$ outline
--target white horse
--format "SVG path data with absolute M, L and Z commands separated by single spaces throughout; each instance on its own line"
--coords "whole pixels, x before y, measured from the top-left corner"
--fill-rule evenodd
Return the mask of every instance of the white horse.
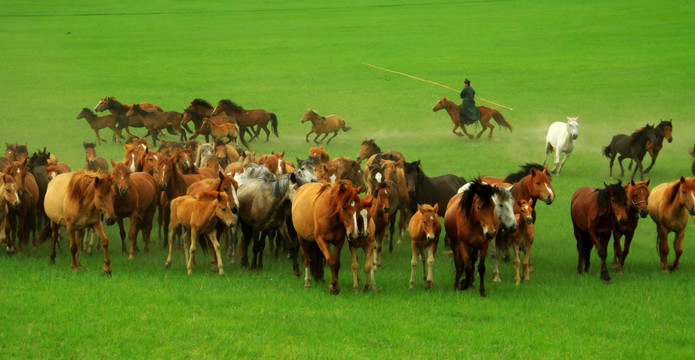
M 565 162 L 573 150 L 575 142 L 578 136 L 578 129 L 579 125 L 578 116 L 573 118 L 569 117 L 566 123 L 560 122 L 555 122 L 550 125 L 546 138 L 546 151 L 543 165 L 545 165 L 549 153 L 554 151 L 554 165 L 550 172 L 559 175 Z M 561 153 L 566 154 L 560 163 L 560 156 Z

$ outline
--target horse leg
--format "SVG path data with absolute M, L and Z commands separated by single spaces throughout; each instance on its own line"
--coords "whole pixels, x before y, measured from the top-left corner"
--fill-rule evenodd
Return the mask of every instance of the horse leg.
M 320 144 L 327 135 L 327 133 L 320 133 L 316 132 L 316 135 L 313 140 L 317 145 Z M 317 141 L 317 139 L 318 139 L 320 135 L 324 135 L 322 139 L 323 140 Z
M 461 278 L 464 271 L 464 266 L 463 255 L 466 250 L 462 242 L 458 241 L 456 243 L 450 239 L 450 242 L 455 264 L 455 278 L 454 289 L 458 290 L 462 289 Z M 449 236 L 446 237 L 449 238 Z
M 610 235 L 605 235 L 601 237 L 598 237 L 592 234 L 593 239 L 598 250 L 598 254 L 601 259 L 601 279 L 609 284 L 611 281 L 610 274 L 609 276 L 606 262 L 607 254 L 607 245 L 610 239 Z
M 270 134 L 270 130 L 266 127 L 268 126 L 263 126 L 262 129 L 264 130 L 266 134 L 266 138 L 265 142 L 268 142 L 269 140 Z M 260 133 L 260 128 L 258 132 Z M 257 135 L 258 137 L 258 134 Z
M 454 123 L 454 128 L 453 126 L 452 132 L 458 136 L 463 136 L 465 135 L 461 132 L 457 132 L 456 129 L 460 127 L 459 124 Z
M 495 239 L 490 242 L 490 255 L 493 268 L 493 277 L 492 281 L 495 282 L 501 282 L 501 278 L 499 277 L 498 260 L 498 255 L 497 248 L 496 239 L 500 236 L 501 232 L 498 232 Z
M 581 275 L 583 272 L 585 260 L 584 258 L 585 250 L 584 248 L 588 246 L 590 249 L 590 245 L 585 242 L 583 231 L 578 227 L 576 223 L 575 224 L 573 220 L 574 234 L 577 243 L 576 244 L 578 255 L 577 273 Z M 586 262 L 588 265 L 588 258 Z
M 552 145 L 546 141 L 545 154 L 544 160 L 542 165 L 544 165 L 545 166 L 547 161 L 548 155 L 549 153 L 554 151 Z
M 521 280 L 519 268 L 520 268 L 521 263 L 519 255 L 519 244 L 517 240 L 514 240 L 512 245 L 514 252 L 514 258 L 513 262 L 515 269 L 515 279 L 516 285 L 519 285 Z
M 416 270 L 418 263 L 418 258 L 419 250 L 415 240 L 414 239 L 411 243 L 412 256 L 411 261 L 411 274 L 409 284 L 409 290 L 412 290 L 414 287 L 414 278 Z
M 389 252 L 393 254 L 393 236 L 395 229 L 396 220 L 397 212 L 393 212 L 395 213 L 389 215 L 389 242 L 390 240 L 389 247 Z
M 329 285 L 329 290 L 332 294 L 336 295 L 340 293 L 340 287 L 338 281 L 338 275 L 340 267 L 340 251 L 344 243 L 344 239 L 336 244 L 334 246 L 335 257 L 330 251 L 330 248 L 328 243 L 321 237 L 318 237 L 316 242 L 320 249 L 324 255 L 327 264 L 331 270 L 331 279 Z
M 620 178 L 622 179 L 624 175 L 624 169 L 622 163 L 622 162 L 626 157 L 621 155 L 621 156 L 618 157 L 618 161 L 621 171 L 621 173 Z
M 125 255 L 127 251 L 127 247 L 125 241 L 125 236 L 126 236 L 124 228 L 123 218 L 118 217 L 120 218 L 117 218 L 117 222 L 119 229 L 119 233 L 122 243 L 122 253 Z M 131 246 L 132 248 L 132 243 Z
M 59 235 L 60 229 L 60 225 L 55 223 L 51 220 L 49 224 L 51 231 L 51 235 L 52 243 L 49 261 L 49 264 L 55 264 L 56 250 L 56 245 L 58 242 Z
M 484 275 L 486 270 L 485 261 L 486 254 L 489 241 L 487 244 L 483 245 L 483 247 L 480 251 L 478 262 L 478 273 L 480 282 L 479 291 L 481 297 L 486 297 L 486 293 L 484 285 Z
M 685 228 L 684 228 L 677 232 L 674 239 L 673 246 L 675 253 L 675 259 L 673 263 L 669 265 L 669 270 L 677 270 L 680 264 L 679 260 L 681 255 L 683 251 L 683 242 L 685 234 Z
M 219 242 L 217 239 L 216 234 L 216 230 L 214 230 L 207 234 L 208 241 L 209 240 L 212 244 L 212 246 L 214 250 L 217 262 L 218 274 L 220 275 L 224 275 L 222 259 L 221 255 Z
M 7 242 L 6 249 L 7 254 L 12 254 L 16 251 L 15 246 L 15 240 L 17 228 L 17 220 L 14 214 L 9 214 L 6 218 L 9 225 L 9 228 L 6 227 L 7 231 L 6 242 Z
M 634 162 L 635 160 L 635 167 L 632 176 L 631 180 L 634 180 L 634 178 L 638 169 L 640 170 L 640 181 L 643 181 L 643 167 L 641 161 L 642 160 L 638 158 L 640 157 L 635 157 Z
M 645 174 L 649 172 L 652 168 L 655 162 L 656 156 L 650 150 L 649 153 L 651 158 L 651 162 L 650 164 L 644 171 Z
M 128 233 L 128 237 L 130 242 L 129 256 L 129 260 L 134 260 L 134 254 L 137 248 L 137 232 L 138 220 L 137 211 L 130 215 L 130 224 Z
M 428 249 L 427 254 L 427 275 L 425 288 L 428 290 L 432 288 L 433 284 L 433 268 L 435 260 L 434 256 L 436 250 L 436 246 L 433 242 L 429 242 L 427 249 Z
M 612 169 L 617 152 L 612 152 L 611 155 L 609 163 L 609 177 L 613 180 Z
M 110 264 L 110 258 L 108 249 L 109 245 L 108 239 L 104 232 L 103 225 L 102 221 L 98 221 L 96 225 L 92 228 L 97 234 L 100 238 L 102 247 L 104 251 L 104 266 L 102 270 L 102 275 L 111 275 L 112 271 Z
M 490 130 L 488 135 L 488 139 L 491 140 L 493 135 L 494 128 L 496 128 L 488 121 L 483 125 L 489 127 Z
M 171 228 L 169 232 L 168 245 L 168 256 L 165 265 L 165 267 L 169 268 L 173 260 L 173 248 L 174 238 L 175 234 L 179 232 L 179 227 L 177 223 L 176 222 L 172 222 Z M 188 260 L 186 257 L 186 261 Z
M 99 129 L 95 128 L 94 131 L 96 135 L 97 141 L 97 145 L 101 145 L 102 139 L 104 142 L 108 142 L 107 141 L 101 138 L 99 134 Z
M 613 261 L 613 268 L 617 269 L 618 273 L 622 274 L 621 258 L 623 257 L 623 252 L 620 241 L 621 235 L 615 228 L 612 233 L 613 237 L 614 256 Z M 627 242 L 627 235 L 626 240 Z
M 79 261 L 78 237 L 77 231 L 74 226 L 72 222 L 68 222 L 66 226 L 70 245 L 70 250 L 72 258 L 71 264 L 71 268 L 75 270 L 80 270 L 81 267 Z
M 526 240 L 525 250 L 525 254 L 524 259 L 522 264 L 523 266 L 523 277 L 524 281 L 530 281 L 530 274 L 531 270 L 530 257 L 531 248 L 533 243 L 533 237 L 528 237 Z
M 309 142 L 309 135 L 315 131 L 311 130 L 312 131 L 308 132 L 305 139 L 308 144 Z
M 196 247 L 198 236 L 197 232 L 194 226 L 191 226 L 189 233 L 189 238 L 190 244 L 188 260 L 186 265 L 188 274 L 191 275 L 193 270 Z M 186 244 L 184 244 L 184 248 L 186 248 Z
M 336 137 L 338 133 L 338 130 L 336 130 L 331 138 L 330 137 L 326 143 L 326 145 L 328 145 L 332 139 Z
M 351 260 L 352 258 L 351 268 L 353 275 L 353 291 L 356 293 L 360 292 L 359 291 L 359 279 L 358 275 L 359 267 L 357 255 L 357 246 L 356 246 L 351 243 L 349 245 L 349 249 L 351 253 Z
M 241 221 L 242 235 L 242 239 L 239 250 L 241 251 L 240 257 L 241 261 L 241 267 L 249 267 L 248 254 L 248 247 L 251 240 L 252 242 L 252 235 L 253 229 L 248 225 L 242 222 Z
M 633 236 L 634 236 L 634 232 L 629 232 L 625 234 L 625 238 L 624 249 L 619 260 L 619 263 L 618 270 L 621 275 L 624 264 L 625 260 L 629 252 L 629 250 Z

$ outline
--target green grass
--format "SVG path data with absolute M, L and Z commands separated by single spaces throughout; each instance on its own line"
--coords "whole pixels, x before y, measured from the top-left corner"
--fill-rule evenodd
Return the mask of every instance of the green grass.
M 551 206 L 539 205 L 531 282 L 515 286 L 511 264 L 502 264 L 502 284 L 487 283 L 488 298 L 480 299 L 476 291 L 454 292 L 452 259 L 437 253 L 434 290 L 426 292 L 419 276 L 414 291 L 408 292 L 410 251 L 407 241 L 385 256 L 383 269 L 376 274 L 379 293 L 352 294 L 348 250 L 343 251 L 340 296 L 329 296 L 326 282 L 304 290 L 302 280 L 293 278 L 289 262 L 266 257 L 266 268 L 256 274 L 226 260 L 224 278 L 207 270 L 207 255 L 200 255 L 192 277 L 185 273 L 182 252 L 177 252 L 171 269 L 164 269 L 165 253 L 158 244 L 150 254 L 138 253 L 132 262 L 120 254 L 116 227 L 106 229 L 111 241 L 113 277 L 101 277 L 102 253 L 81 256 L 83 271 L 72 272 L 66 243 L 53 266 L 48 265 L 48 245 L 16 256 L 0 255 L 0 358 L 486 358 L 693 358 L 691 282 L 695 273 L 690 226 L 687 231 L 681 270 L 666 275 L 660 271 L 655 246 L 655 228 L 650 219 L 641 220 L 623 276 L 612 272 L 613 284 L 600 282 L 598 257 L 593 253 L 590 274 L 576 276 L 576 251 L 569 211 L 570 196 L 579 186 L 600 186 L 609 180 L 606 160 L 600 152 L 613 136 L 662 119 L 674 119 L 674 141 L 665 145 L 649 177 L 653 185 L 690 174 L 692 137 L 692 90 L 695 86 L 693 5 L 686 1 L 560 1 L 471 2 L 359 1 L 330 3 L 306 0 L 290 2 L 72 2 L 6 2 L 0 11 L 0 141 L 27 143 L 31 151 L 44 147 L 77 170 L 83 163 L 82 141 L 94 141 L 94 134 L 84 121 L 74 119 L 82 107 L 93 108 L 102 96 L 113 96 L 126 103 L 149 101 L 179 112 L 195 97 L 214 102 L 227 97 L 247 108 L 263 108 L 278 114 L 280 137 L 252 145 L 260 152 L 286 151 L 286 159 L 306 158 L 309 146 L 303 139 L 310 126 L 299 122 L 306 108 L 342 116 L 353 129 L 338 135 L 326 149 L 331 156 L 356 156 L 361 140 L 373 137 L 384 150 L 400 150 L 408 160 L 420 159 L 427 175 L 505 176 L 527 161 L 542 162 L 545 131 L 551 122 L 580 115 L 580 138 L 561 176 L 552 180 L 558 198 Z M 458 88 L 469 77 L 478 96 L 515 108 L 502 113 L 514 127 L 513 134 L 496 128 L 493 140 L 468 141 L 453 135 L 448 115 L 430 110 L 443 95 L 458 100 L 452 91 L 367 67 L 363 61 Z M 108 143 L 97 148 L 98 155 L 119 161 L 124 155 L 121 145 Z

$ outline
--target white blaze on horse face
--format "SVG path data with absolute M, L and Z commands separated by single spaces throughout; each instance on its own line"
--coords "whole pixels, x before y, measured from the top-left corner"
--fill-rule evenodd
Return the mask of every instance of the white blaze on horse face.
M 378 183 L 382 183 L 383 178 L 383 174 L 381 172 L 377 172 L 375 175 L 375 179 L 377 182 Z
M 368 233 L 368 219 L 367 217 L 368 213 L 366 209 L 362 209 L 360 212 L 360 214 L 362 217 L 364 224 L 364 230 L 363 234 L 365 237 Z
M 547 183 L 544 183 L 544 184 L 546 188 L 550 194 L 550 197 L 551 201 L 554 200 L 554 194 L 553 190 L 549 187 Z
M 136 172 L 135 163 L 135 157 L 134 159 L 135 154 L 134 153 L 132 154 L 131 155 L 130 172 Z
M 337 178 L 338 177 L 334 174 L 330 176 L 330 181 L 331 183 L 335 183 L 335 182 Z
M 240 206 L 237 195 L 237 189 L 234 187 L 232 187 L 232 193 L 235 205 L 236 205 L 237 209 L 240 207 Z
M 282 159 L 278 159 L 278 171 L 277 169 L 278 174 L 282 174 L 282 161 L 283 161 Z

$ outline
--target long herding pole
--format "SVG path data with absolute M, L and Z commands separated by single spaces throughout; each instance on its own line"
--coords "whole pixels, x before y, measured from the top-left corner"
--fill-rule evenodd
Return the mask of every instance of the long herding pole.
M 394 73 L 414 79 L 435 85 L 451 90 L 458 93 L 461 91 L 433 81 L 420 78 L 404 73 L 384 68 L 371 64 L 364 62 L 362 64 L 378 69 L 388 72 Z M 475 96 L 476 99 L 482 101 L 513 111 L 513 109 L 509 107 Z

